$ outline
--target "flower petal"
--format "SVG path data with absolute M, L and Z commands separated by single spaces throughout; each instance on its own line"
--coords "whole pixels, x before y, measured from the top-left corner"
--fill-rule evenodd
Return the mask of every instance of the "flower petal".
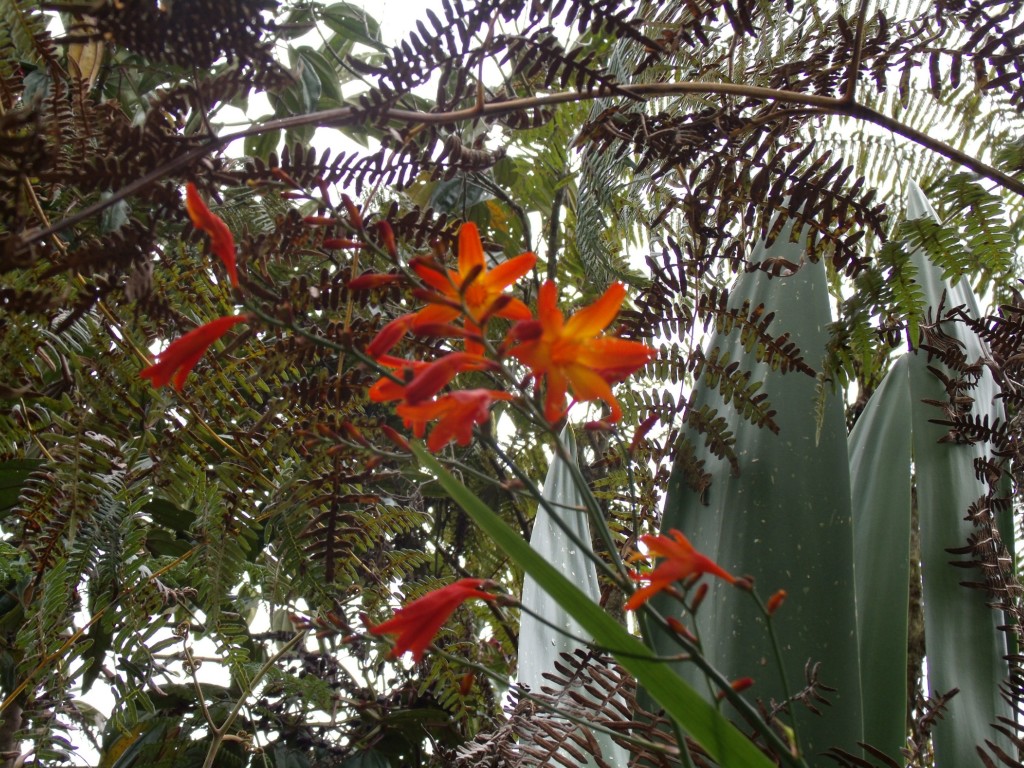
M 485 264 L 483 249 L 478 230 L 475 224 L 471 222 L 466 222 L 461 226 L 458 237 L 458 270 L 461 276 L 465 276 L 473 269 L 477 267 L 484 268 Z
M 561 334 L 564 322 L 564 317 L 557 305 L 557 287 L 553 281 L 548 280 L 539 288 L 537 303 L 537 319 L 547 333 L 554 334 Z
M 621 407 L 614 396 L 608 383 L 598 372 L 581 365 L 571 365 L 566 368 L 567 377 L 575 399 L 583 401 L 601 400 L 610 406 L 612 412 L 607 421 L 616 422 L 621 418 Z
M 622 284 L 616 282 L 609 286 L 602 296 L 592 304 L 576 312 L 565 324 L 565 336 L 573 338 L 590 337 L 597 335 L 611 324 L 618 312 L 625 297 L 625 289 Z
M 209 210 L 194 184 L 190 182 L 186 185 L 186 209 L 194 226 L 209 235 L 211 239 L 211 251 L 223 262 L 232 285 L 238 287 L 238 279 L 236 263 L 235 245 L 232 233 L 225 222 Z
M 484 285 L 496 292 L 501 291 L 528 273 L 536 263 L 537 257 L 531 253 L 525 253 L 497 265 L 487 272 L 485 276 L 479 278 Z

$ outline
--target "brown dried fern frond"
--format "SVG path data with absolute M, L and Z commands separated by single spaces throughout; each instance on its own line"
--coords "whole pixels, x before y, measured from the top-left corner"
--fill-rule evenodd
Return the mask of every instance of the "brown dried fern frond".
M 469 768 L 480 764 L 503 768 L 534 766 L 574 768 L 589 759 L 599 766 L 609 766 L 588 724 L 593 724 L 613 733 L 615 742 L 631 753 L 630 762 L 643 758 L 650 764 L 669 768 L 680 765 L 677 747 L 664 720 L 646 711 L 637 703 L 635 680 L 609 659 L 579 650 L 573 655 L 564 654 L 555 671 L 545 675 L 550 684 L 537 691 L 513 687 L 507 709 L 508 721 L 461 747 L 455 765 L 459 768 Z M 698 766 L 708 765 L 701 758 L 700 750 L 690 745 Z M 631 736 L 658 747 L 640 746 Z

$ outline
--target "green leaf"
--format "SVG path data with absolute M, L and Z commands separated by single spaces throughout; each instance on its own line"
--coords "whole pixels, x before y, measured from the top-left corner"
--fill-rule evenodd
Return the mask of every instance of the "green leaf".
M 1007 739 L 989 727 L 998 717 L 1013 718 L 1013 712 L 1000 695 L 999 686 L 1009 672 L 1003 658 L 1007 651 L 1004 636 L 996 627 L 1003 622 L 1001 613 L 987 606 L 990 598 L 984 591 L 964 588 L 961 581 L 984 581 L 982 573 L 950 567 L 950 548 L 963 546 L 975 529 L 964 517 L 970 505 L 986 492 L 986 487 L 974 475 L 974 459 L 986 456 L 985 446 L 940 442 L 947 429 L 928 420 L 941 417 L 941 411 L 923 400 L 945 401 L 949 398 L 940 380 L 927 369 L 930 364 L 925 353 L 914 354 L 909 365 L 913 428 L 913 449 L 920 515 L 928 684 L 930 693 L 944 693 L 955 687 L 960 689 L 934 730 L 937 766 L 951 767 L 977 764 L 975 745 L 987 738 L 1009 753 L 1014 749 Z M 980 317 L 977 302 L 965 275 L 952 287 L 943 278 L 940 270 L 919 250 L 912 255 L 925 296 L 925 305 L 933 311 L 942 303 L 946 309 L 961 305 L 976 318 Z M 993 421 L 1004 418 L 991 372 L 985 367 L 973 395 L 972 413 Z M 961 343 L 967 360 L 976 360 L 988 354 L 977 337 L 956 324 L 947 322 L 942 329 Z M 907 219 L 938 218 L 918 186 L 911 182 L 907 208 Z
M 247 157 L 258 157 L 265 160 L 271 152 L 276 151 L 281 141 L 282 131 L 278 130 L 274 130 L 247 137 L 244 142 L 244 152 Z
M 334 69 L 324 56 L 309 46 L 300 46 L 295 53 L 297 60 L 301 62 L 304 68 L 303 78 L 307 72 L 314 73 L 317 77 L 322 98 L 326 97 L 338 103 L 342 102 L 342 95 L 337 75 Z
M 336 3 L 325 8 L 322 13 L 322 18 L 327 27 L 340 36 L 365 45 L 381 52 L 386 52 L 389 48 L 382 43 L 379 23 L 365 12 L 362 8 L 350 3 Z
M 494 198 L 493 194 L 481 185 L 475 183 L 465 176 L 437 182 L 430 193 L 429 206 L 446 213 L 461 212 L 474 207 L 480 203 Z
M 293 90 L 297 87 L 297 92 L 301 99 L 301 113 L 305 114 L 313 111 L 317 108 L 322 92 L 321 80 L 316 70 L 309 62 L 307 57 L 302 54 L 300 50 L 289 47 L 289 57 L 293 72 L 298 79 L 297 86 L 288 90 Z
M 689 487 L 682 462 L 673 471 L 665 504 L 663 530 L 678 529 L 690 538 L 694 546 L 733 573 L 751 575 L 763 596 L 784 588 L 790 597 L 772 620 L 781 650 L 783 671 L 774 662 L 773 646 L 762 616 L 746 595 L 716 579 L 700 609 L 696 622 L 709 662 L 730 679 L 750 676 L 756 680 L 751 693 L 763 701 L 783 701 L 805 687 L 805 667 L 818 668 L 820 682 L 837 690 L 826 694 L 830 704 L 817 715 L 798 703 L 785 718 L 794 725 L 803 755 L 810 757 L 836 746 L 855 753 L 862 738 L 862 721 L 847 443 L 843 397 L 829 390 L 820 398 L 816 379 L 798 371 L 784 374 L 757 360 L 757 347 L 737 328 L 730 333 L 715 334 L 706 349 L 720 348 L 720 358 L 738 362 L 761 386 L 775 412 L 778 435 L 742 417 L 734 404 L 726 402 L 719 391 L 702 381 L 696 386 L 689 411 L 715 413 L 735 439 L 736 471 L 715 456 L 712 447 L 690 427 L 682 435 L 714 480 L 704 494 Z M 819 367 L 829 339 L 830 305 L 824 263 L 808 263 L 802 243 L 791 243 L 787 226 L 770 247 L 758 242 L 750 257 L 752 263 L 779 258 L 802 266 L 794 275 L 773 278 L 761 271 L 741 274 L 731 292 L 728 306 L 739 309 L 746 301 L 776 315 L 767 329 L 777 337 L 787 332 L 810 366 Z M 660 654 L 672 653 L 675 641 L 662 631 L 650 632 L 651 643 Z M 678 615 L 678 603 L 665 594 L 651 602 L 664 615 Z M 704 690 L 702 675 L 690 664 L 681 671 L 698 690 Z
M 32 459 L 14 459 L 0 463 L 0 520 L 7 516 L 17 503 L 24 485 L 33 470 L 43 464 L 42 460 Z
M 151 517 L 154 522 L 176 532 L 187 533 L 196 520 L 196 516 L 193 512 L 185 510 L 169 501 L 161 498 L 157 498 L 150 501 L 143 507 L 143 511 Z
M 911 510 L 911 415 L 909 358 L 905 356 L 897 361 L 872 395 L 850 435 L 850 469 L 853 507 L 855 556 L 862 683 L 864 702 L 864 741 L 896 759 L 906 740 L 907 660 Z
M 497 546 L 539 583 L 594 639 L 595 643 L 611 652 L 620 664 L 638 680 L 676 722 L 719 763 L 734 768 L 768 768 L 774 764 L 716 709 L 702 698 L 663 662 L 655 658 L 650 650 L 613 619 L 542 556 L 533 550 L 519 535 L 448 471 L 420 443 L 414 442 L 411 447 L 421 465 L 431 472 L 452 497 Z
M 576 583 L 593 603 L 600 603 L 600 588 L 591 544 L 591 533 L 584 500 L 568 464 L 557 455 L 552 460 L 542 490 L 542 497 L 550 506 L 554 514 L 541 504 L 534 520 L 530 543 L 531 548 L 547 561 L 555 566 L 562 575 Z M 549 684 L 543 675 L 553 673 L 563 654 L 570 655 L 587 646 L 575 638 L 588 636 L 586 631 L 559 602 L 550 595 L 533 576 L 526 574 L 521 603 L 525 609 L 520 622 L 517 677 L 519 682 L 536 691 Z M 608 764 L 624 766 L 629 762 L 627 753 L 604 732 L 593 732 L 592 736 L 598 743 L 602 757 Z M 565 426 L 560 437 L 574 463 L 578 455 L 571 427 Z M 573 689 L 573 695 L 588 696 L 588 692 Z M 588 757 L 586 765 L 594 765 L 594 761 Z M 571 538 L 565 528 L 575 534 Z M 565 757 L 565 749 L 558 752 Z

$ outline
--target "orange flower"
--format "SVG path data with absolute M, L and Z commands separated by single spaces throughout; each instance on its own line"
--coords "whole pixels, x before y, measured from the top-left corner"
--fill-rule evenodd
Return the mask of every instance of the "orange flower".
M 193 183 L 189 182 L 186 187 L 186 209 L 195 227 L 209 235 L 211 239 L 211 249 L 215 255 L 219 257 L 225 266 L 232 286 L 238 287 L 238 280 L 234 239 L 226 223 L 219 217 L 212 213 L 201 198 L 197 189 Z
M 525 320 L 531 317 L 530 311 L 522 301 L 503 293 L 506 288 L 531 270 L 536 262 L 536 255 L 525 253 L 504 262 L 491 269 L 487 268 L 481 241 L 476 225 L 468 221 L 460 227 L 458 247 L 458 270 L 442 271 L 424 261 L 413 261 L 412 267 L 426 284 L 437 292 L 435 301 L 414 314 L 414 325 L 448 323 L 465 311 L 467 315 L 467 329 L 475 331 L 493 315 L 514 320 Z M 475 345 L 467 340 L 467 351 L 480 351 Z
M 609 405 L 612 412 L 608 421 L 617 421 L 621 416 L 621 409 L 611 390 L 611 384 L 622 381 L 649 361 L 654 356 L 654 350 L 644 344 L 601 334 L 617 315 L 625 294 L 625 288 L 619 283 L 612 284 L 596 302 L 580 310 L 567 320 L 557 306 L 557 288 L 550 279 L 542 285 L 538 297 L 538 319 L 518 323 L 510 333 L 510 340 L 518 343 L 509 353 L 531 368 L 534 377 L 546 376 L 545 416 L 553 424 L 565 414 L 565 394 L 570 387 L 576 401 L 601 400 Z
M 487 582 L 481 579 L 464 578 L 445 587 L 432 591 L 397 610 L 393 618 L 369 629 L 372 635 L 397 635 L 390 657 L 395 658 L 410 650 L 416 663 L 421 660 L 427 647 L 442 626 L 456 609 L 466 600 L 474 597 L 489 601 L 496 599 L 495 595 L 484 592 L 478 589 Z
M 428 448 L 436 453 L 454 439 L 460 445 L 468 445 L 472 439 L 473 426 L 488 421 L 492 404 L 497 400 L 512 400 L 513 396 L 506 392 L 484 389 L 454 391 L 436 399 L 418 404 L 402 404 L 395 410 L 404 420 L 407 428 L 411 428 L 417 438 L 422 438 L 428 421 L 439 420 L 437 425 L 433 428 L 427 441 Z
M 219 318 L 196 328 L 174 341 L 158 356 L 157 362 L 140 371 L 140 377 L 150 380 L 153 386 L 160 387 L 172 382 L 174 389 L 180 392 L 188 375 L 206 352 L 210 345 L 223 336 L 230 328 L 239 323 L 248 321 L 248 315 L 233 315 Z
M 665 558 L 648 576 L 635 576 L 650 583 L 633 593 L 625 604 L 625 610 L 635 610 L 657 593 L 670 587 L 675 583 L 695 574 L 708 573 L 719 577 L 731 584 L 736 582 L 736 578 L 727 572 L 706 556 L 698 552 L 680 531 L 672 529 L 669 536 L 663 535 L 645 535 L 640 538 L 653 556 Z
M 401 399 L 405 404 L 413 405 L 431 398 L 444 387 L 461 371 L 480 370 L 495 367 L 497 364 L 478 355 L 465 352 L 452 352 L 430 363 L 387 357 L 382 357 L 379 362 L 394 369 L 397 376 L 406 378 L 406 383 L 399 383 L 387 377 L 383 377 L 369 388 L 369 398 L 375 402 L 386 402 Z M 407 370 L 412 376 L 406 376 Z

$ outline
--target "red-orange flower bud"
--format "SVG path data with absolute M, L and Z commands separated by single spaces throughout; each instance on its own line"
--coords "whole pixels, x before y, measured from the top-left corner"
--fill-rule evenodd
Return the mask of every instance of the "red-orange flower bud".
M 353 250 L 360 249 L 364 247 L 362 243 L 346 238 L 327 238 L 323 240 L 322 245 L 325 249 L 344 249 Z
M 695 614 L 706 597 L 709 587 L 707 583 L 701 583 L 698 587 L 695 593 L 690 606 L 690 611 Z
M 351 198 L 346 194 L 342 194 L 342 202 L 348 214 L 351 226 L 357 230 L 363 229 L 363 219 L 360 211 Z
M 766 606 L 766 610 L 769 615 L 774 614 L 783 604 L 787 596 L 787 592 L 783 589 L 779 589 L 768 599 Z
M 211 345 L 235 325 L 250 320 L 246 314 L 218 318 L 194 329 L 173 342 L 157 356 L 157 361 L 140 372 L 140 377 L 150 380 L 153 386 L 158 387 L 172 383 L 173 388 L 180 392 L 187 377 Z
M 370 633 L 375 635 L 390 634 L 398 635 L 390 656 L 394 658 L 410 650 L 415 661 L 419 662 L 436 634 L 444 623 L 466 599 L 477 598 L 489 601 L 494 600 L 496 596 L 479 589 L 488 583 L 482 579 L 465 578 L 447 586 L 429 593 L 398 609 L 392 619 L 369 629 Z
M 399 274 L 366 272 L 348 281 L 347 286 L 350 291 L 367 291 L 375 289 L 401 281 L 405 279 L 404 275 Z
M 331 226 L 339 223 L 339 220 L 335 218 L 322 216 L 307 216 L 302 219 L 304 223 L 310 226 Z
M 735 680 L 730 683 L 732 690 L 736 692 L 741 692 L 748 689 L 754 685 L 755 681 L 752 677 L 743 677 Z
M 632 452 L 636 450 L 640 443 L 658 421 L 659 417 L 657 413 L 652 413 L 638 426 L 635 432 L 630 445 L 629 451 Z
M 283 169 L 279 167 L 269 169 L 271 174 L 277 179 L 297 189 L 301 189 L 303 187 Z
M 737 693 L 741 692 L 751 687 L 755 681 L 749 677 L 745 677 L 732 681 L 730 684 L 730 688 Z M 720 691 L 717 695 L 717 700 L 722 701 L 726 696 L 726 691 Z
M 343 422 L 341 426 L 343 430 L 352 440 L 365 447 L 370 447 L 370 444 L 367 439 L 363 436 L 361 432 L 355 425 L 350 422 Z
M 671 630 L 693 644 L 698 644 L 699 642 L 698 638 L 680 621 L 674 617 L 667 617 L 666 622 Z
M 411 453 L 411 447 L 407 439 L 391 427 L 387 425 L 381 425 L 380 428 L 381 432 L 393 443 L 401 450 L 406 453 Z
M 398 251 L 393 230 L 389 222 L 385 221 L 381 221 L 377 223 L 377 230 L 386 251 L 392 258 L 397 259 L 398 255 Z
M 404 337 L 408 330 L 411 322 L 411 316 L 405 315 L 391 321 L 382 327 L 366 348 L 367 354 L 374 358 L 378 358 L 388 353 Z
M 427 323 L 412 326 L 413 335 L 431 338 L 472 338 L 479 341 L 483 338 L 477 333 L 472 332 L 464 328 L 459 327 L 449 323 Z
M 417 373 L 404 389 L 404 401 L 409 404 L 415 404 L 432 397 L 450 382 L 460 371 L 471 370 L 479 370 L 494 366 L 495 364 L 477 355 L 461 352 L 452 352 L 431 363 Z

